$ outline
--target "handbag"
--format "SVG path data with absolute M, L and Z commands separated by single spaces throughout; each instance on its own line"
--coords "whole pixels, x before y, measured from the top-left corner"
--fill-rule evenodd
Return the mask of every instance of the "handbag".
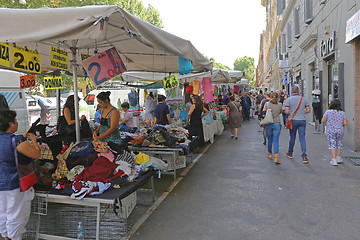
M 268 108 L 266 111 L 265 117 L 264 118 L 260 123 L 260 125 L 265 125 L 272 124 L 273 122 L 273 118 L 271 109 Z
M 76 130 L 75 125 L 76 124 L 70 125 L 69 126 L 64 116 L 59 116 L 57 126 L 57 130 L 60 135 L 70 135 L 75 134 Z
M 301 99 L 298 106 L 293 115 L 291 119 L 287 118 L 285 121 L 286 128 L 291 130 L 293 127 L 292 121 L 296 114 L 299 109 L 303 99 L 302 95 L 301 98 Z
M 20 189 L 21 193 L 26 191 L 37 183 L 37 179 L 35 174 L 35 170 L 36 168 L 33 162 L 31 162 L 28 164 L 19 164 L 18 159 L 18 155 L 16 150 L 16 146 L 15 137 L 13 137 L 12 140 L 12 144 L 14 149 L 14 153 L 17 170 L 20 184 Z
M 239 109 L 234 102 L 232 102 L 236 109 L 238 109 L 239 113 L 241 113 L 240 107 Z

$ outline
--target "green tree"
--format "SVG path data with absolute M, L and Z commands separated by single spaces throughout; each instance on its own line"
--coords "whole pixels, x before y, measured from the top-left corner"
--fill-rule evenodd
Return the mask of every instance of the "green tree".
M 231 69 L 227 66 L 220 63 L 216 62 L 214 58 L 209 58 L 207 57 L 209 60 L 213 62 L 213 67 L 215 68 L 227 70 L 229 70 Z
M 255 71 L 254 58 L 246 56 L 245 56 L 235 60 L 234 65 L 234 70 L 236 70 L 243 71 L 245 74 L 245 78 L 248 79 L 253 88 L 255 87 Z
M 163 28 L 163 24 L 161 19 L 160 14 L 157 9 L 150 5 L 146 8 L 140 0 L 35 0 L 27 0 L 25 4 L 20 4 L 18 0 L 0 0 L 0 7 L 5 8 L 33 8 L 50 7 L 54 8 L 63 7 L 82 6 L 91 5 L 115 5 L 119 6 L 125 10 L 138 17 L 160 28 Z

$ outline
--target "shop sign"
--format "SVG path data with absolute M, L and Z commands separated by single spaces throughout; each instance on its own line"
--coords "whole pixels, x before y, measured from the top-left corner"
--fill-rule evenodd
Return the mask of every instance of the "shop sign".
M 61 77 L 44 77 L 44 83 L 45 89 L 58 89 L 63 88 L 63 84 L 62 79 Z
M 7 66 L 5 67 L 10 67 L 10 45 L 7 43 L 0 43 L 0 65 Z
M 51 46 L 50 66 L 56 68 L 64 70 L 68 70 L 68 52 L 59 48 L 58 48 Z
M 172 75 L 165 77 L 164 77 L 163 81 L 164 85 L 164 89 L 166 90 L 175 88 L 180 85 L 179 84 L 177 74 L 172 74 Z
M 20 89 L 24 89 L 34 87 L 36 86 L 36 76 L 34 73 L 33 75 L 29 75 L 23 76 L 20 77 Z
M 295 72 L 301 71 L 301 64 L 300 64 L 295 67 Z
M 13 68 L 22 71 L 28 71 L 37 73 L 41 73 L 41 68 L 40 55 L 37 51 L 13 45 L 12 47 L 13 61 Z
M 322 40 L 320 44 L 320 56 L 323 57 L 328 55 L 334 51 L 335 51 L 335 39 L 336 33 L 335 30 L 333 36 L 326 40 Z
M 352 16 L 347 22 L 346 27 L 346 36 L 345 43 L 348 43 L 355 38 L 360 35 L 360 10 Z
M 84 67 L 90 78 L 95 86 L 99 86 L 101 84 L 114 78 L 127 70 L 120 57 L 120 56 L 115 47 L 92 57 L 85 59 L 82 63 Z

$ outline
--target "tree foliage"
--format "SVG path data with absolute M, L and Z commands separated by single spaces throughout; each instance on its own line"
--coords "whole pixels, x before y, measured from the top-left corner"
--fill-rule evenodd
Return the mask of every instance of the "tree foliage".
M 254 58 L 246 56 L 245 56 L 235 60 L 234 65 L 234 70 L 236 70 L 243 71 L 245 74 L 245 78 L 248 79 L 252 86 L 253 87 L 255 87 L 255 71 Z
M 215 68 L 227 70 L 229 70 L 231 69 L 227 66 L 220 63 L 216 62 L 214 58 L 209 58 L 207 57 L 209 60 L 213 62 L 213 67 Z
M 144 7 L 143 3 L 139 0 L 27 0 L 25 4 L 20 4 L 18 0 L 0 0 L 0 7 L 5 8 L 20 8 L 25 9 L 47 7 L 55 8 L 64 7 L 80 6 L 93 5 L 115 5 L 119 6 L 125 10 L 138 17 L 160 28 L 163 28 L 163 24 L 161 19 L 160 14 L 157 9 L 150 5 L 148 7 Z

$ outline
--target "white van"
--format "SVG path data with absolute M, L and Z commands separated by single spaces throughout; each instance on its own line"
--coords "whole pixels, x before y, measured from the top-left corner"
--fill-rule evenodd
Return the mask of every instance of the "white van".
M 21 134 L 27 131 L 29 127 L 29 123 L 27 105 L 25 91 L 20 89 L 20 73 L 15 71 L 6 70 L 0 69 L 0 93 L 4 95 L 8 103 L 10 109 L 16 111 L 17 115 L 17 120 L 19 124 L 18 130 L 16 134 Z
M 110 102 L 111 104 L 119 109 L 121 109 L 121 104 L 126 101 L 128 100 L 128 95 L 131 91 L 131 89 L 126 87 L 122 87 L 124 88 L 102 88 L 90 91 L 84 100 L 88 104 L 90 117 L 92 119 L 94 119 L 94 117 L 96 110 L 98 104 L 96 96 L 101 92 L 103 92 L 110 91 L 111 93 L 109 99 L 110 97 Z M 142 106 L 144 102 L 144 90 L 140 90 L 139 97 L 140 106 Z

